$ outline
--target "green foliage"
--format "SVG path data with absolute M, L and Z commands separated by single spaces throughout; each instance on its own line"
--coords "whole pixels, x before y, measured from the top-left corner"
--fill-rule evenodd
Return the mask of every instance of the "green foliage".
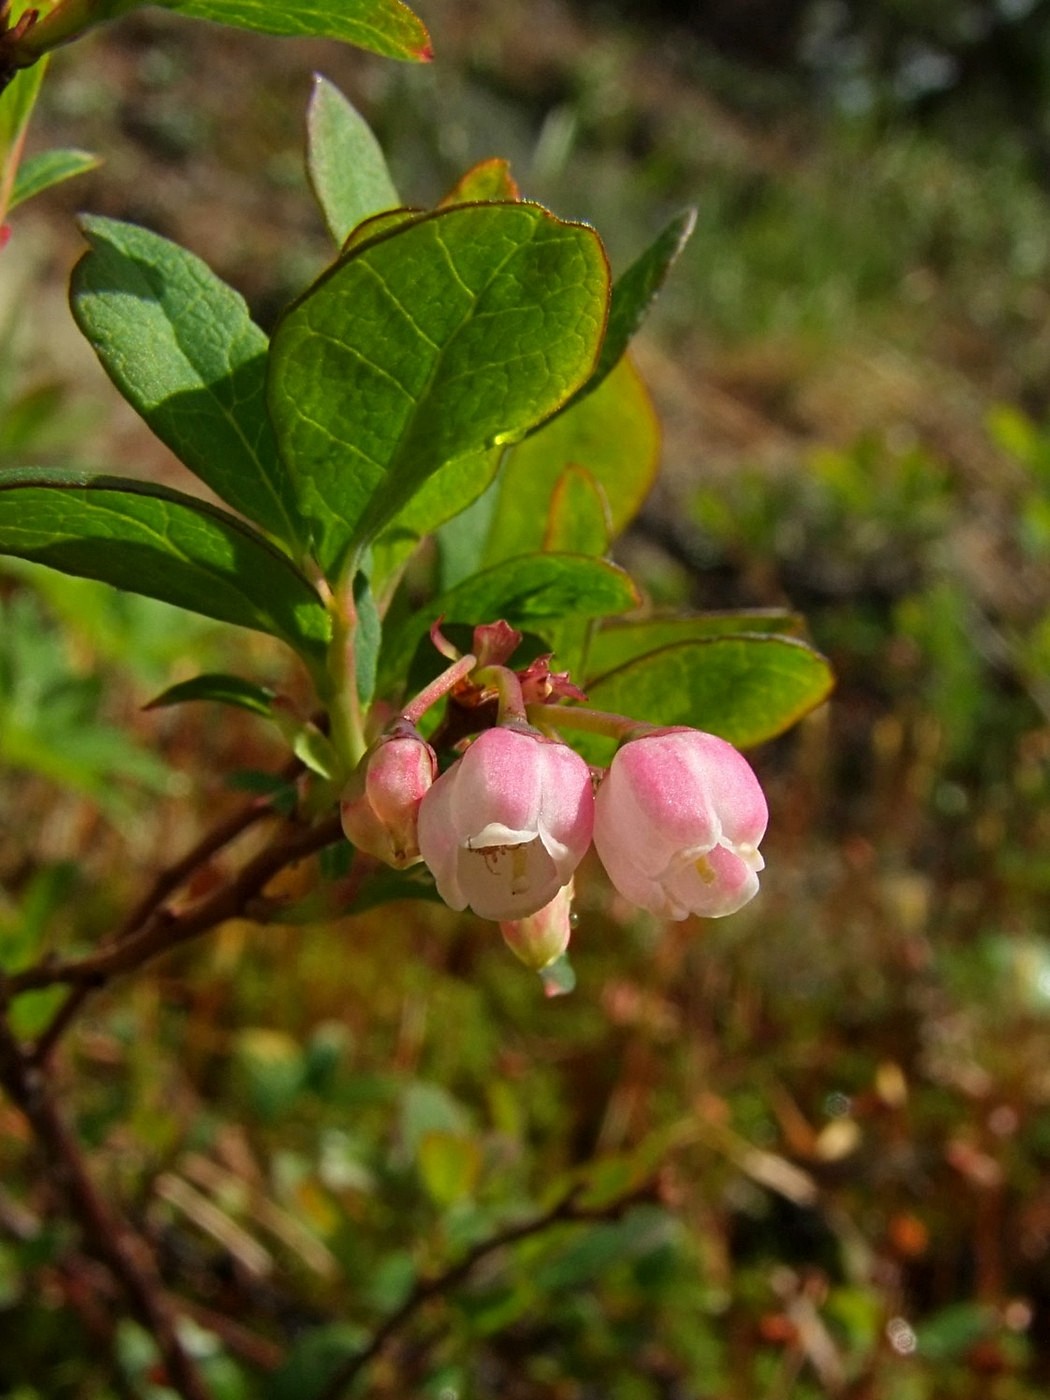
M 302 515 L 310 522 L 314 550 L 325 571 L 338 571 L 349 553 L 368 543 L 440 466 L 498 442 L 512 441 L 558 408 L 591 371 L 601 342 L 607 294 L 604 254 L 592 230 L 559 222 L 535 205 L 497 205 L 450 208 L 408 223 L 353 248 L 283 317 L 274 336 L 270 365 L 270 403 L 281 449 L 296 485 Z
M 291 6 L 280 0 L 148 0 L 184 15 L 282 36 L 313 36 L 341 40 L 392 58 L 418 60 L 430 58 L 429 36 L 421 21 L 401 0 L 306 0 Z M 117 0 L 121 9 L 128 8 L 127 0 Z
M 266 336 L 252 323 L 243 299 L 212 274 L 198 258 L 148 231 L 111 220 L 84 218 L 81 225 L 92 247 L 74 270 L 71 299 L 75 317 L 117 388 L 165 443 L 228 504 L 292 547 L 296 544 L 297 519 L 291 486 L 280 460 L 265 406 Z
M 317 75 L 307 114 L 308 146 L 308 172 L 314 192 L 324 212 L 327 224 L 336 244 L 341 246 L 356 225 L 379 213 L 396 207 L 401 203 L 391 180 L 383 153 L 368 125 L 338 89 L 324 77 Z
M 721 736 L 740 748 L 749 748 L 776 736 L 827 697 L 833 683 L 830 664 L 808 645 L 794 638 L 772 634 L 749 636 L 730 635 L 682 642 L 651 651 L 588 683 L 588 697 L 595 706 L 662 725 L 691 725 Z M 588 754 L 600 761 L 611 756 L 609 746 L 587 742 Z
M 122 587 L 223 621 L 268 632 L 285 640 L 309 661 L 323 654 L 329 620 L 313 589 L 286 557 L 241 521 L 193 497 L 145 483 L 75 472 L 23 470 L 0 475 L 0 548 L 9 554 Z

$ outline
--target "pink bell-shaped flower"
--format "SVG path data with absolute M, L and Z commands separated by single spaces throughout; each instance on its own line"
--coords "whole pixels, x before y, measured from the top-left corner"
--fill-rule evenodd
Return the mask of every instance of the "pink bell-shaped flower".
M 423 796 L 431 788 L 437 773 L 437 762 L 433 749 L 420 736 L 407 729 L 384 737 L 366 754 L 350 779 L 341 799 L 341 821 L 346 836 L 356 847 L 398 869 L 407 867 L 420 859 L 417 829 L 418 813 Z
M 454 910 L 470 907 L 480 917 L 497 921 L 520 921 L 544 908 L 570 879 L 591 841 L 594 807 L 589 768 L 582 758 L 566 745 L 518 730 L 498 727 L 484 730 L 454 765 L 440 776 L 424 798 L 419 813 L 419 847 L 443 900 Z
M 571 877 L 569 882 L 560 889 L 549 903 L 535 913 L 522 919 L 500 922 L 501 933 L 507 945 L 526 966 L 538 972 L 566 953 L 572 930 L 572 905 L 574 893 L 573 881 Z
M 712 917 L 732 914 L 758 893 L 758 873 L 765 865 L 757 848 L 768 824 L 767 804 L 755 774 L 743 756 L 725 740 L 700 731 L 685 728 L 656 731 L 625 743 L 617 752 L 596 796 L 594 844 L 612 883 L 627 900 L 658 915 L 679 920 L 692 913 Z

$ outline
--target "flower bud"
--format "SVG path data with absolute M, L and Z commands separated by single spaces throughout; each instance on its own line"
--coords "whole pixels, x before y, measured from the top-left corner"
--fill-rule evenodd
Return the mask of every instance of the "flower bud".
M 497 727 L 483 731 L 454 765 L 435 782 L 420 805 L 419 846 L 443 900 L 454 909 L 469 907 L 480 917 L 498 921 L 519 921 L 545 908 L 569 880 L 590 844 L 594 808 L 589 769 L 583 759 L 565 744 L 523 731 Z
M 625 743 L 616 753 L 596 797 L 594 844 L 613 885 L 626 899 L 656 914 L 679 921 L 691 913 L 714 917 L 735 913 L 758 892 L 758 873 L 765 865 L 757 848 L 766 828 L 769 811 L 753 769 L 736 749 L 716 736 L 685 728 L 657 731 Z
M 573 881 L 571 877 L 549 903 L 535 913 L 522 919 L 501 922 L 500 927 L 505 942 L 520 960 L 531 969 L 539 971 L 564 954 L 569 944 L 572 928 Z
M 421 801 L 436 777 L 437 763 L 433 749 L 418 735 L 405 731 L 382 737 L 365 756 L 351 777 L 340 802 L 343 831 L 354 846 L 398 869 L 407 867 L 420 859 L 418 836 L 418 815 Z

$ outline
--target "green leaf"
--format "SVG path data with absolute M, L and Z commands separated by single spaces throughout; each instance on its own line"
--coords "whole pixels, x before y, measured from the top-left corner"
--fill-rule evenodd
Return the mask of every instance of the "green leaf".
M 382 532 L 374 546 L 373 582 L 378 590 L 400 567 L 416 548 L 423 537 L 459 516 L 482 495 L 495 478 L 502 452 L 499 448 L 472 454 L 445 464 L 430 477 Z M 480 558 L 472 555 L 476 560 L 467 573 L 476 571 Z
M 696 222 L 696 210 L 691 208 L 684 211 L 671 221 L 652 244 L 615 282 L 611 296 L 608 326 L 600 357 L 593 375 L 577 394 L 580 399 L 593 392 L 612 371 L 623 355 L 694 229 Z
M 379 651 L 382 638 L 382 624 L 369 578 L 362 572 L 355 577 L 353 592 L 357 623 L 354 633 L 354 658 L 355 674 L 358 696 L 362 706 L 368 706 L 374 694 Z
M 285 314 L 274 335 L 270 359 L 270 405 L 284 459 L 293 477 L 302 513 L 312 523 L 315 554 L 329 576 L 338 571 L 350 551 L 369 542 L 443 464 L 520 436 L 559 407 L 589 375 L 599 354 L 609 283 L 604 253 L 593 229 L 561 222 L 535 204 L 461 205 L 423 216 L 351 249 Z
M 0 473 L 0 552 L 40 562 L 69 574 L 94 578 L 210 617 L 278 636 L 298 651 L 309 664 L 323 664 L 330 620 L 314 588 L 286 557 L 243 522 L 200 500 L 153 484 L 92 474 L 35 469 Z
M 246 710 L 271 719 L 275 692 L 254 682 L 226 673 L 207 673 L 171 686 L 147 704 L 144 709 L 152 710 L 195 701 L 210 701 Z
M 705 640 L 728 635 L 773 633 L 797 637 L 802 635 L 804 624 L 801 615 L 774 609 L 761 609 L 746 611 L 709 612 L 693 616 L 652 618 L 642 621 L 614 622 L 593 633 L 588 649 L 587 676 L 594 679 L 652 651 L 687 641 Z
M 586 468 L 601 486 L 608 502 L 611 538 L 618 535 L 639 509 L 656 476 L 660 445 L 659 428 L 648 391 L 630 361 L 624 358 L 598 391 L 576 402 L 510 451 L 500 474 L 498 501 L 484 553 L 485 563 L 543 548 L 552 496 L 567 467 L 573 465 Z
M 296 757 L 311 771 L 328 780 L 335 780 L 344 772 L 339 757 L 330 740 L 313 724 L 305 724 L 296 728 L 291 735 L 292 750 Z
M 367 123 L 334 84 L 319 74 L 314 76 L 314 87 L 307 112 L 308 151 L 307 166 L 310 181 L 336 245 L 341 245 L 352 230 L 370 216 L 399 206 L 401 202 L 389 174 L 383 152 Z
M 229 505 L 291 545 L 298 537 L 294 495 L 282 466 L 266 410 L 265 393 L 266 335 L 252 322 L 242 297 L 220 280 L 195 255 L 146 229 L 94 216 L 81 221 L 91 249 L 74 268 L 71 293 L 73 314 L 116 386 L 164 442 Z
M 834 682 L 827 660 L 800 640 L 777 635 L 720 637 L 676 644 L 645 655 L 596 680 L 586 688 L 591 706 L 659 725 L 689 725 L 720 736 L 742 749 L 756 745 L 784 731 L 826 698 Z M 592 762 L 609 762 L 614 748 L 613 741 L 589 734 L 579 736 L 579 748 Z
M 558 623 L 567 616 L 582 618 L 599 617 L 626 612 L 638 605 L 638 595 L 630 576 L 610 562 L 581 556 L 551 553 L 508 560 L 461 583 L 414 613 L 386 642 L 379 664 L 384 685 L 392 685 L 403 677 L 420 641 L 426 636 L 432 623 L 440 618 L 449 623 L 462 622 L 474 625 L 504 619 L 513 625 L 544 635 L 544 623 Z M 435 650 L 434 671 L 445 664 Z
M 591 472 L 581 467 L 568 465 L 556 483 L 552 494 L 543 542 L 544 551 L 571 552 L 602 557 L 608 550 L 611 531 L 610 511 L 604 490 Z
M 483 201 L 518 201 L 521 197 L 519 187 L 511 175 L 509 162 L 502 158 L 492 158 L 481 162 L 466 172 L 446 195 L 439 201 L 438 208 L 444 208 L 452 205 Z
M 101 163 L 99 157 L 78 149 L 57 149 L 44 152 L 25 160 L 19 168 L 11 196 L 9 209 L 13 209 L 21 203 L 60 183 L 95 168 Z
M 421 20 L 399 0 L 296 0 L 293 4 L 286 0 L 151 0 L 180 14 L 280 36 L 309 36 L 341 40 L 392 58 L 427 62 L 432 56 L 429 35 Z
M 31 67 L 21 69 L 0 93 L 0 223 L 11 207 L 28 124 L 39 93 L 47 62 L 44 58 Z

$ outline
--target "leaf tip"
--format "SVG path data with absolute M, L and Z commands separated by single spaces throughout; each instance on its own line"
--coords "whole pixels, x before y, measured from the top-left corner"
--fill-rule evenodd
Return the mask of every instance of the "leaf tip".
M 434 57 L 434 50 L 431 42 L 428 40 L 414 52 L 414 56 L 420 63 L 429 63 L 433 61 Z

